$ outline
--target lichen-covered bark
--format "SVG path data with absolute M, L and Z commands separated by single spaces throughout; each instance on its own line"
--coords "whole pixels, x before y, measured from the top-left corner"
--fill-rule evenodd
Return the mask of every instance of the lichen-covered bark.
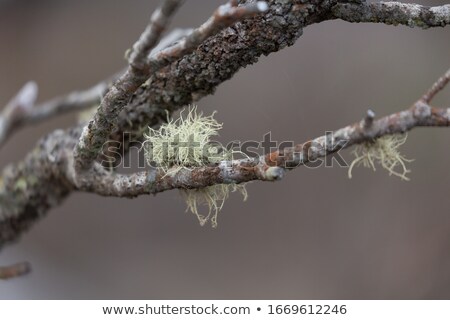
M 24 160 L 14 165 L 10 165 L 4 168 L 0 180 L 0 247 L 9 242 L 16 240 L 18 236 L 26 230 L 35 222 L 46 214 L 48 210 L 56 206 L 74 189 L 74 185 L 68 180 L 66 176 L 71 149 L 75 146 L 80 134 L 81 127 L 67 131 L 58 130 L 41 139 L 33 150 L 26 156 Z
M 213 94 L 218 85 L 229 79 L 240 69 L 257 62 L 259 57 L 275 52 L 292 45 L 302 35 L 303 29 L 307 25 L 327 19 L 330 15 L 330 9 L 339 1 L 319 0 L 304 1 L 300 0 L 269 0 L 269 10 L 264 14 L 238 23 L 205 41 L 193 52 L 153 75 L 134 95 L 131 101 L 119 115 L 119 126 L 113 134 L 112 139 L 121 139 L 123 132 L 135 132 L 139 137 L 142 129 L 150 125 L 156 125 L 166 119 L 167 115 L 165 111 L 172 112 L 181 107 L 196 101 L 207 95 Z M 245 0 L 240 3 L 246 3 L 251 1 Z
M 75 164 L 77 171 L 83 171 L 91 167 L 92 163 L 96 160 L 98 154 L 107 140 L 116 122 L 117 115 L 128 102 L 130 97 L 142 83 L 144 83 L 150 74 L 150 70 L 146 60 L 151 51 L 157 44 L 176 9 L 180 6 L 182 0 L 165 0 L 162 4 L 153 14 L 147 27 L 133 47 L 133 49 L 129 55 L 129 66 L 125 73 L 117 79 L 105 95 L 102 100 L 92 120 L 84 128 L 81 134 L 79 142 L 74 150 Z
M 410 27 L 418 27 L 426 29 L 433 27 L 443 27 L 450 24 L 450 5 L 445 5 L 433 7 L 425 6 L 417 4 L 409 4 L 397 2 L 378 2 L 369 4 L 340 3 L 333 8 L 333 13 L 335 17 L 350 22 L 362 22 L 381 23 L 395 25 L 406 25 Z
M 129 59 L 130 65 L 125 73 L 116 81 L 103 98 L 101 103 L 93 118 L 83 130 L 78 144 L 74 152 L 76 169 L 80 172 L 90 168 L 99 155 L 118 122 L 118 115 L 128 103 L 131 97 L 136 91 L 152 74 L 192 52 L 204 41 L 236 22 L 266 11 L 268 7 L 265 2 L 254 2 L 238 7 L 236 1 L 231 1 L 227 4 L 219 7 L 207 21 L 176 43 L 147 58 L 159 39 L 173 12 L 180 2 L 179 0 L 165 0 L 161 8 L 157 10 L 151 20 L 150 25 L 135 44 Z M 136 50 L 145 50 L 137 54 Z
M 245 20 L 206 40 L 192 53 L 173 63 L 150 78 L 133 96 L 129 104 L 119 117 L 119 124 L 112 136 L 121 142 L 122 132 L 139 131 L 140 127 L 151 125 L 155 126 L 166 119 L 166 110 L 173 111 L 206 95 L 213 93 L 216 87 L 224 81 L 229 79 L 241 68 L 256 62 L 261 55 L 267 55 L 295 43 L 306 25 L 323 20 L 329 13 L 336 1 L 327 1 L 313 0 L 304 5 L 301 1 L 271 0 L 269 4 L 269 11 L 261 16 Z M 72 190 L 80 188 L 87 191 L 93 190 L 86 178 L 89 174 L 78 176 L 78 182 L 73 180 L 73 172 L 68 166 L 73 160 L 72 152 L 82 131 L 82 125 L 66 132 L 57 131 L 42 139 L 34 150 L 21 163 L 5 168 L 0 186 L 0 246 L 15 239 L 50 209 L 62 201 Z M 118 178 L 104 176 L 99 172 L 96 187 L 103 185 L 101 194 L 114 194 L 108 190 L 107 181 Z M 155 185 L 151 192 L 156 192 L 172 188 L 163 180 L 160 186 Z M 179 187 L 181 179 L 172 186 Z M 91 170 L 99 170 L 97 165 Z M 252 2 L 247 0 L 241 3 Z

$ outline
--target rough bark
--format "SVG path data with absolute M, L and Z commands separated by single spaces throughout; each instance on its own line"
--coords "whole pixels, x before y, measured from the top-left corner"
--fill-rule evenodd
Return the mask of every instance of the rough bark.
M 378 2 L 366 4 L 340 3 L 333 8 L 333 13 L 335 17 L 349 22 L 361 22 L 382 23 L 392 25 L 405 25 L 411 27 L 419 27 L 425 29 L 433 27 L 443 27 L 450 24 L 450 5 L 445 5 L 432 7 L 415 4 L 408 4 L 397 2 Z

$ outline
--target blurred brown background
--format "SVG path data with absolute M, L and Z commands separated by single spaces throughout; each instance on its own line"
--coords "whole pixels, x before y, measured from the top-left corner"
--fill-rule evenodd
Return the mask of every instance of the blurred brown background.
M 355 169 L 353 180 L 347 179 L 347 170 L 342 168 L 296 169 L 278 183 L 255 182 L 248 185 L 249 199 L 244 204 L 240 196 L 233 195 L 220 214 L 218 228 L 200 227 L 195 217 L 185 211 L 185 205 L 177 191 L 132 200 L 105 198 L 88 194 L 74 194 L 60 207 L 52 211 L 16 244 L 6 247 L 0 254 L 0 265 L 26 260 L 33 264 L 33 273 L 26 277 L 0 283 L 0 298 L 67 299 L 171 299 L 178 298 L 244 299 L 248 298 L 333 299 L 450 298 L 450 151 L 449 147 L 450 129 L 415 129 L 402 150 L 407 157 L 414 159 L 410 182 L 404 182 L 382 170 Z M 423 30 L 370 24 L 349 24 L 338 20 L 308 27 L 296 45 L 265 58 L 245 69 L 220 87 L 215 95 L 202 100 L 199 105 L 207 114 L 218 109 L 217 119 L 225 124 L 220 141 L 259 139 L 270 130 L 274 139 L 301 142 L 359 120 L 369 106 L 380 116 L 406 108 L 422 94 L 450 65 L 450 29 Z M 136 0 L 42 1 L 9 0 L 0 2 L 0 105 L 4 105 L 27 80 L 35 80 L 39 84 L 41 101 L 78 89 L 86 88 L 125 66 L 124 52 L 142 31 L 157 1 Z M 42 135 L 54 129 L 69 127 L 76 115 L 68 115 L 19 131 L 0 152 L 0 166 L 20 160 Z M 177 15 L 172 26 L 191 27 L 202 23 L 221 1 L 189 0 Z M 435 99 L 435 105 L 450 107 L 450 88 Z M 449 1 L 422 1 L 422 5 L 442 4 Z M 350 152 L 344 152 L 345 159 L 351 162 Z

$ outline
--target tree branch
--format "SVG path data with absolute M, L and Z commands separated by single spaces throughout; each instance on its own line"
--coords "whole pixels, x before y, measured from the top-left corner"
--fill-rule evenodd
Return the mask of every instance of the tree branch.
M 439 78 L 427 92 L 421 97 L 422 101 L 426 103 L 430 103 L 433 98 L 434 98 L 436 94 L 443 90 L 445 87 L 450 81 L 450 68 L 443 76 Z
M 131 96 L 137 89 L 150 76 L 150 71 L 146 60 L 152 48 L 156 46 L 171 17 L 182 2 L 179 0 L 164 0 L 163 4 L 155 11 L 150 20 L 149 24 L 139 39 L 134 45 L 129 58 L 130 65 L 125 73 L 116 81 L 103 98 L 101 103 L 94 117 L 84 129 L 81 135 L 79 142 L 74 151 L 75 159 L 75 167 L 79 172 L 90 167 L 97 157 L 99 151 L 102 147 L 113 128 L 118 114 L 129 100 Z
M 255 14 L 254 10 L 264 11 L 262 5 L 249 0 L 240 0 L 242 6 L 236 8 L 234 0 L 230 4 L 217 11 L 211 19 L 184 40 L 147 59 L 148 54 L 139 54 L 140 49 L 147 52 L 155 40 L 146 40 L 135 47 L 129 56 L 131 65 L 126 73 L 110 88 L 94 118 L 87 127 L 77 126 L 64 131 L 57 130 L 42 138 L 23 161 L 5 168 L 0 178 L 0 247 L 16 239 L 51 208 L 55 207 L 73 191 L 82 190 L 104 195 L 133 197 L 140 194 L 155 193 L 175 188 L 199 188 L 218 183 L 239 183 L 252 180 L 279 180 L 286 170 L 308 162 L 348 146 L 364 142 L 385 135 L 406 131 L 418 126 L 449 126 L 449 110 L 429 107 L 429 103 L 436 93 L 448 83 L 448 73 L 410 109 L 376 120 L 373 114 L 368 113 L 364 120 L 336 131 L 334 135 L 335 144 L 327 144 L 328 136 L 323 136 L 291 148 L 250 160 L 238 160 L 216 164 L 206 167 L 179 171 L 176 175 L 163 177 L 157 169 L 132 175 L 121 175 L 109 172 L 94 162 L 105 141 L 112 139 L 120 141 L 125 131 L 139 132 L 138 128 L 145 126 L 156 126 L 166 119 L 166 111 L 170 112 L 212 93 L 218 85 L 229 79 L 242 67 L 256 62 L 261 55 L 266 55 L 293 44 L 302 33 L 302 29 L 311 24 L 332 19 L 340 18 L 355 22 L 380 22 L 397 24 L 437 26 L 448 24 L 448 4 L 435 9 L 415 5 L 390 3 L 388 11 L 382 4 L 378 6 L 352 0 L 298 0 L 288 1 L 268 0 L 269 10 L 263 15 L 257 15 L 226 28 L 245 16 Z M 73 107 L 62 108 L 63 99 L 48 109 L 47 115 L 57 114 L 57 110 L 67 110 Z M 14 112 L 4 111 L 1 119 L 11 119 Z M 410 12 L 404 8 L 419 8 L 422 14 Z M 146 31 L 144 38 L 159 38 Z M 21 107 L 8 107 L 4 110 L 20 110 Z M 161 33 L 160 22 L 154 31 Z M 72 102 L 74 108 L 84 104 Z M 75 172 L 75 164 L 83 170 Z M 41 120 L 47 116 L 35 117 Z
M 132 97 L 129 103 L 119 115 L 118 125 L 108 139 L 114 141 L 121 141 L 125 132 L 133 134 L 133 140 L 139 140 L 142 136 L 142 128 L 157 126 L 167 119 L 167 112 L 171 113 L 208 95 L 213 94 L 215 90 L 220 84 L 229 79 L 242 68 L 257 62 L 260 56 L 272 53 L 294 44 L 301 35 L 304 27 L 310 24 L 324 20 L 335 3 L 320 0 L 312 0 L 309 5 L 300 4 L 300 1 L 282 1 L 268 0 L 269 8 L 265 13 L 240 22 L 207 39 L 190 54 L 186 54 L 182 58 L 163 68 L 151 76 L 149 80 L 140 87 Z M 242 0 L 241 5 L 250 4 L 250 0 Z
M 7 105 L 4 109 L 0 115 L 0 148 L 4 142 L 13 129 L 21 120 L 29 115 L 32 111 L 35 102 L 37 97 L 38 89 L 36 83 L 32 82 L 28 82 L 16 95 Z
M 242 183 L 254 180 L 273 181 L 282 179 L 285 171 L 309 163 L 327 155 L 358 144 L 372 141 L 383 136 L 406 132 L 417 127 L 450 127 L 450 109 L 443 109 L 431 107 L 425 102 L 424 98 L 420 98 L 411 108 L 374 120 L 374 113 L 370 110 L 363 120 L 335 131 L 330 135 L 325 135 L 295 146 L 252 159 L 224 161 L 214 165 L 189 169 L 174 170 L 175 174 L 169 174 L 162 169 L 154 168 L 147 171 L 131 174 L 116 174 L 106 170 L 99 165 L 81 180 L 78 186 L 79 190 L 97 193 L 104 196 L 127 197 L 134 197 L 144 194 L 153 194 L 177 188 L 186 189 L 193 189 L 202 188 L 216 184 Z M 448 82 L 443 81 L 450 72 L 450 68 L 446 74 L 437 81 L 429 91 L 435 94 L 442 90 Z
M 27 262 L 21 262 L 23 263 L 18 263 L 14 265 L 0 267 L 0 280 L 5 280 L 10 279 L 16 277 L 22 276 L 27 274 L 31 271 L 31 267 L 29 263 Z
M 364 22 L 381 23 L 393 25 L 406 25 L 410 27 L 419 27 L 425 29 L 433 27 L 443 27 L 450 24 L 450 5 L 445 5 L 432 7 L 415 4 L 409 4 L 397 2 L 377 2 L 373 3 L 339 3 L 334 7 L 332 11 L 335 17 L 350 22 Z
M 0 247 L 15 240 L 36 221 L 43 216 L 51 208 L 57 205 L 72 191 L 77 189 L 78 179 L 82 181 L 90 172 L 77 173 L 74 169 L 75 158 L 72 150 L 79 150 L 79 143 L 82 133 L 93 129 L 93 125 L 83 128 L 79 126 L 66 131 L 58 130 L 48 135 L 39 141 L 35 149 L 30 152 L 23 161 L 5 168 L 0 178 Z M 201 42 L 203 38 L 226 27 L 234 22 L 247 16 L 253 15 L 258 11 L 265 10 L 264 5 L 260 2 L 237 9 L 234 5 L 226 5 L 217 10 L 213 19 L 208 21 L 204 26 L 200 27 L 201 32 L 194 32 L 192 38 L 188 41 L 183 42 L 179 47 L 174 46 L 164 55 L 164 59 L 176 59 L 171 53 L 177 52 L 181 54 L 187 50 L 189 44 L 195 45 L 196 41 Z M 100 106 L 98 114 L 104 112 Z M 113 92 L 117 93 L 117 87 L 114 87 Z M 107 104 L 104 97 L 102 105 Z M 123 84 L 119 78 L 119 87 Z M 106 127 L 112 125 L 103 123 Z
M 174 12 L 175 7 L 165 8 L 166 4 L 156 13 L 157 19 L 152 19 L 151 25 L 143 34 L 140 39 L 134 46 L 134 51 L 142 49 L 146 52 L 138 53 L 132 53 L 130 57 L 130 67 L 105 96 L 94 118 L 83 132 L 75 151 L 76 165 L 77 170 L 89 168 L 97 157 L 99 152 L 107 141 L 116 123 L 119 113 L 128 102 L 134 92 L 155 72 L 174 61 L 191 52 L 206 39 L 236 22 L 250 16 L 263 12 L 267 10 L 267 3 L 260 1 L 239 7 L 232 1 L 216 10 L 211 18 L 201 26 L 193 31 L 178 43 L 161 51 L 143 63 L 141 57 L 147 57 L 152 47 L 157 43 L 146 38 L 158 39 L 170 17 L 160 18 L 165 14 L 170 14 Z
M 251 160 L 222 161 L 217 165 L 190 169 L 182 169 L 171 175 L 167 175 L 164 171 L 157 169 L 127 175 L 111 173 L 97 166 L 78 186 L 79 190 L 96 193 L 103 196 L 126 197 L 134 197 L 145 194 L 154 194 L 178 188 L 185 189 L 193 189 L 202 188 L 216 184 L 242 183 L 255 180 L 268 181 L 275 181 L 283 178 L 285 170 L 294 168 L 309 163 L 327 155 L 354 145 L 372 141 L 377 138 L 387 135 L 406 132 L 416 127 L 450 127 L 450 109 L 433 108 L 427 105 L 418 102 L 413 108 L 387 116 L 375 121 L 372 126 L 366 128 L 359 122 L 340 129 L 329 136 L 325 135 L 304 143 Z M 334 141 L 329 142 L 332 136 Z

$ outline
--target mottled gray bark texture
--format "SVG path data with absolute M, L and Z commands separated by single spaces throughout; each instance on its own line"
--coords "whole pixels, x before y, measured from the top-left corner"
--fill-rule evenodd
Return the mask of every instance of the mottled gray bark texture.
M 213 94 L 218 85 L 229 79 L 240 69 L 257 62 L 259 57 L 278 51 L 288 46 L 293 45 L 303 32 L 303 28 L 312 23 L 321 21 L 329 16 L 332 7 L 337 1 L 298 1 L 290 1 L 272 0 L 268 10 L 265 14 L 237 23 L 219 34 L 206 40 L 193 52 L 155 74 L 134 94 L 130 102 L 119 115 L 119 125 L 112 138 L 121 137 L 123 132 L 134 132 L 139 136 L 143 127 L 158 124 L 166 119 L 166 110 L 172 112 L 183 106 L 199 100 L 206 95 Z M 245 3 L 250 1 L 241 1 Z
M 77 145 L 74 150 L 75 164 L 76 171 L 83 171 L 90 168 L 97 157 L 99 152 L 104 144 L 108 139 L 110 133 L 116 122 L 117 115 L 127 103 L 132 94 L 136 91 L 138 87 L 144 83 L 151 73 L 151 69 L 146 60 L 151 51 L 158 43 L 172 16 L 181 3 L 181 0 L 165 0 L 162 4 L 153 14 L 147 27 L 138 40 L 133 46 L 131 53 L 129 53 L 129 66 L 123 75 L 118 78 L 104 96 L 92 120 L 84 127 Z
M 68 131 L 58 130 L 41 139 L 33 150 L 19 163 L 5 167 L 0 178 L 0 247 L 6 243 L 15 240 L 21 233 L 29 228 L 32 224 L 47 213 L 49 209 L 59 204 L 75 187 L 66 177 L 68 170 L 68 160 L 71 156 L 71 149 L 75 146 L 80 134 L 80 127 Z
M 426 29 L 433 27 L 443 27 L 450 24 L 450 5 L 445 5 L 432 7 L 415 4 L 408 4 L 397 2 L 377 2 L 367 4 L 343 3 L 336 5 L 333 9 L 333 13 L 335 17 L 349 22 L 362 22 L 381 23 L 393 25 L 405 25 L 411 27 L 418 27 Z
M 0 180 L 0 246 L 15 240 L 34 223 L 73 191 L 80 190 L 104 195 L 133 197 L 142 194 L 155 193 L 175 188 L 198 188 L 218 183 L 238 183 L 253 180 L 277 180 L 283 176 L 285 169 L 338 150 L 321 148 L 328 137 L 321 137 L 295 147 L 248 161 L 213 164 L 207 167 L 181 171 L 172 176 L 164 176 L 157 169 L 132 175 L 120 175 L 105 169 L 94 161 L 106 140 L 122 141 L 122 135 L 126 132 L 131 132 L 137 140 L 142 138 L 142 128 L 159 125 L 171 113 L 214 92 L 217 86 L 229 79 L 241 68 L 257 62 L 259 57 L 282 49 L 293 44 L 301 36 L 303 28 L 314 23 L 339 18 L 354 22 L 380 22 L 425 27 L 433 27 L 448 24 L 450 14 L 447 6 L 434 9 L 413 5 L 388 4 L 371 5 L 361 1 L 317 0 L 268 0 L 268 11 L 263 14 L 249 18 L 245 15 L 241 16 L 242 20 L 214 35 L 219 29 L 230 25 L 219 19 L 204 39 L 199 32 L 162 51 L 157 58 L 148 58 L 148 67 L 160 63 L 155 74 L 148 74 L 147 63 L 142 64 L 143 57 L 147 57 L 152 45 L 144 45 L 145 55 L 140 54 L 124 76 L 126 81 L 120 80 L 103 100 L 96 116 L 86 128 L 80 125 L 65 131 L 58 130 L 42 138 L 22 162 L 4 168 Z M 417 126 L 449 126 L 449 111 L 445 109 L 434 109 L 428 106 L 429 99 L 423 98 L 411 109 L 377 120 L 363 121 L 336 131 L 335 138 L 350 139 L 349 145 L 366 141 L 388 134 L 407 131 Z M 67 100 L 61 99 L 61 105 L 53 104 L 51 110 L 69 110 L 62 107 Z M 449 72 L 443 78 L 447 82 L 438 84 L 438 92 L 448 81 Z M 71 97 L 72 106 L 77 106 L 76 98 Z M 249 0 L 242 0 L 240 4 L 254 3 Z M 88 96 L 82 103 L 91 101 L 92 96 Z M 128 145 L 124 145 L 122 152 L 127 152 Z M 75 163 L 84 170 L 75 170 Z M 99 89 L 106 90 L 111 87 L 107 85 Z M 231 1 L 230 7 L 234 7 L 236 1 Z M 76 146 L 77 154 L 72 153 Z

